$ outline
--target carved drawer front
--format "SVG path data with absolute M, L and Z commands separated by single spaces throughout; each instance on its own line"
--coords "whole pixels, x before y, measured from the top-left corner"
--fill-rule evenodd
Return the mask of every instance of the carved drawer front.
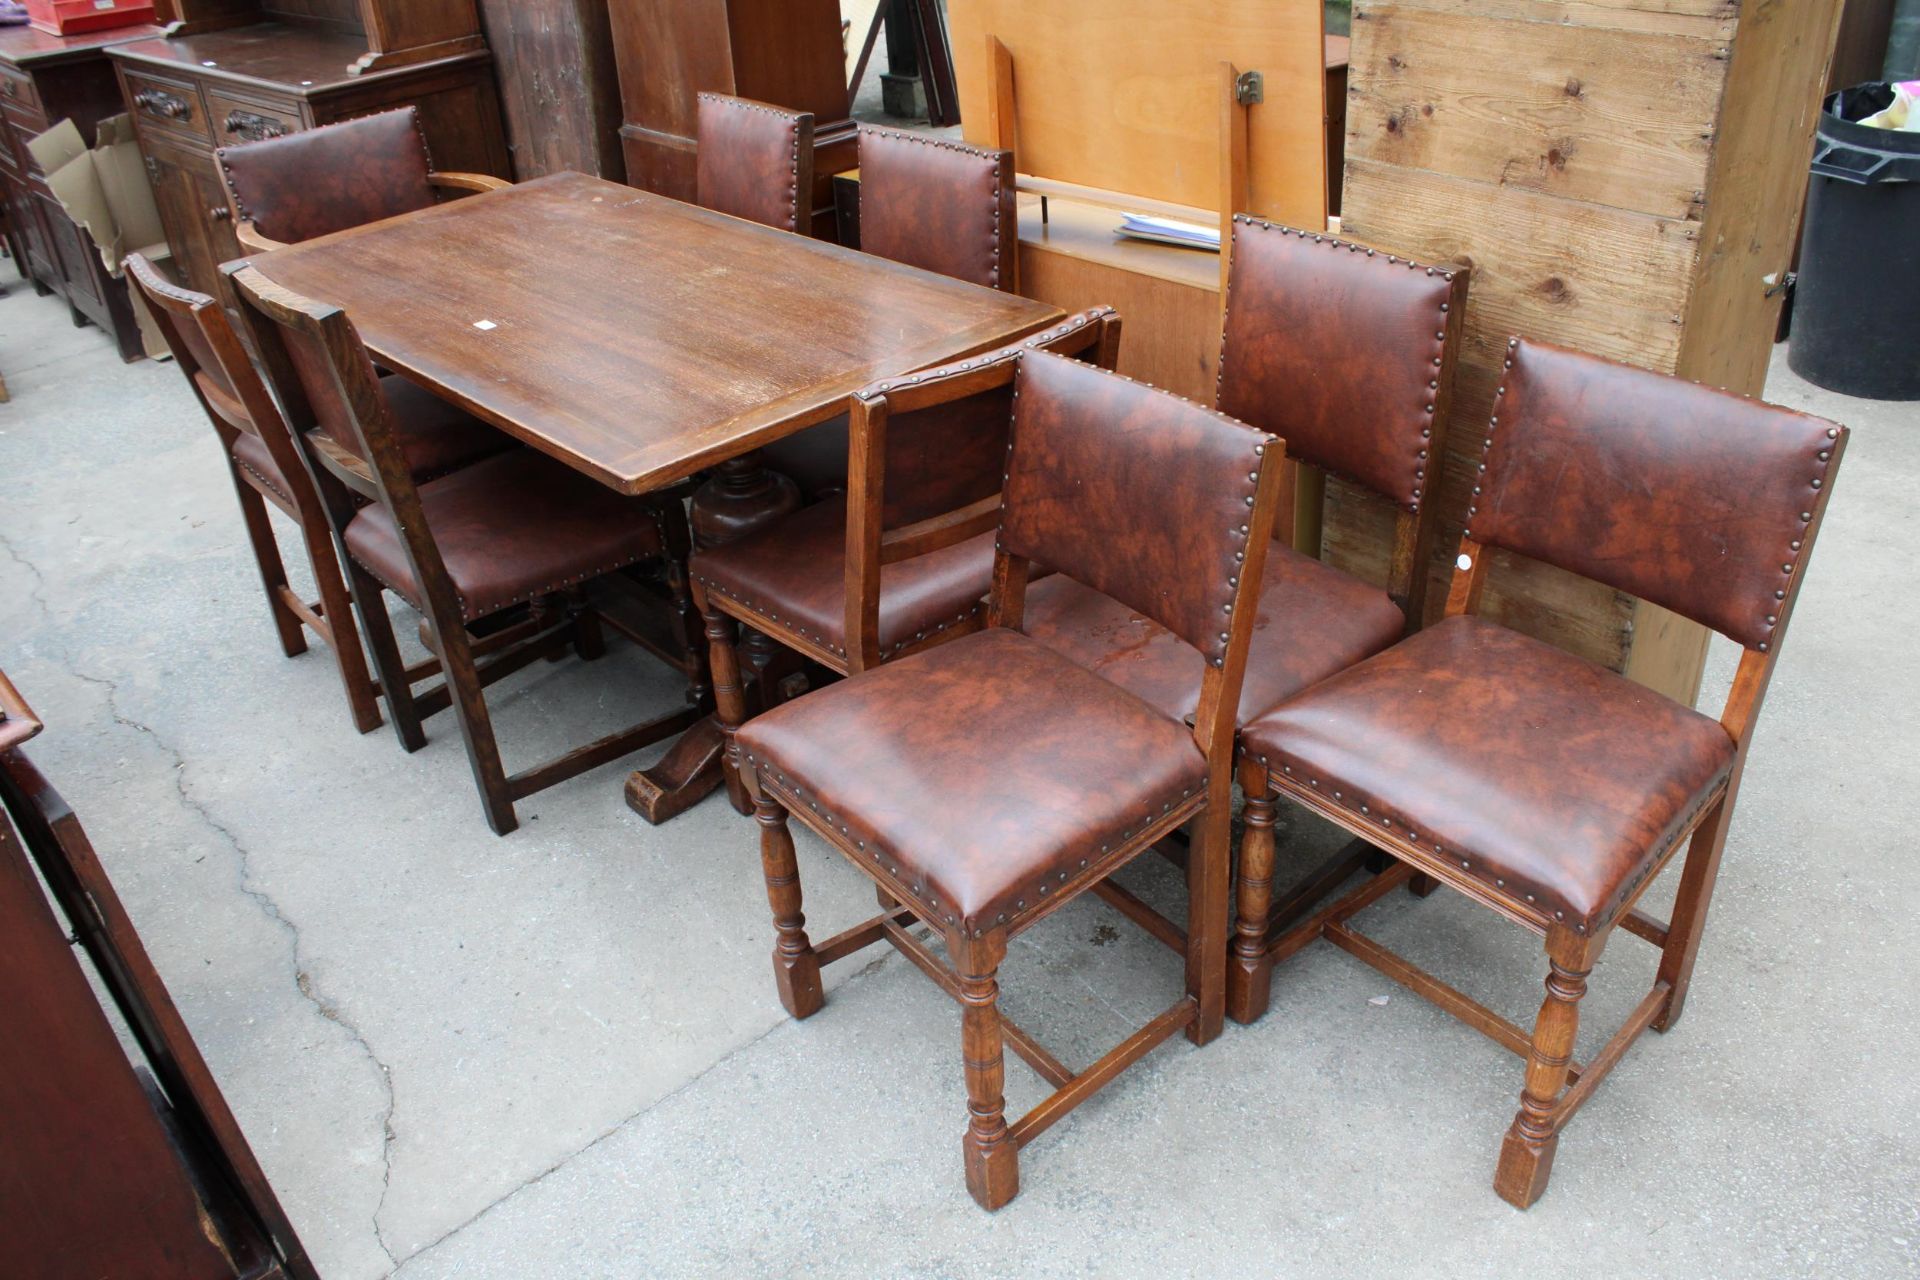
M 238 146 L 299 132 L 303 127 L 298 109 L 291 104 L 254 101 L 226 96 L 209 87 L 206 94 L 208 118 L 215 147 Z
M 0 102 L 20 106 L 38 113 L 42 106 L 36 87 L 32 79 L 10 68 L 0 67 Z
M 127 70 L 125 78 L 128 95 L 141 126 L 178 137 L 206 142 L 211 139 L 206 112 L 195 84 Z
M 26 147 L 27 140 L 36 137 L 52 126 L 49 120 L 36 108 L 30 109 L 14 105 L 11 101 L 0 102 L 0 119 L 17 140 L 18 157 L 31 173 L 40 174 L 40 167 L 32 158 Z

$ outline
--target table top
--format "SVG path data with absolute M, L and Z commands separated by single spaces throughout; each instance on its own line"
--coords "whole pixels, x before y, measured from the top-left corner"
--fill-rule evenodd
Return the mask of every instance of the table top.
M 256 258 L 258 269 L 285 288 L 345 309 L 377 361 L 611 487 L 630 495 L 657 488 L 841 413 L 850 394 L 872 381 L 992 349 L 1058 320 L 1057 307 L 953 280 L 580 174 L 564 173 L 296 245 Z

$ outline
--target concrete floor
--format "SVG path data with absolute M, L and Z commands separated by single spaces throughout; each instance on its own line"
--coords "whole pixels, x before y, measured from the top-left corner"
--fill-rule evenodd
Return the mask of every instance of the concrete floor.
M 1848 421 L 1857 431 L 1755 747 L 1687 1017 L 1672 1035 L 1643 1040 L 1567 1133 L 1548 1198 L 1523 1216 L 1489 1190 L 1494 1158 L 1521 1084 L 1519 1062 L 1331 947 L 1313 947 L 1281 970 L 1270 1015 L 1199 1050 L 1176 1038 L 1028 1150 L 1015 1204 L 988 1217 L 964 1193 L 958 1153 L 964 1114 L 955 1010 L 897 956 L 836 965 L 827 1010 L 803 1026 L 782 1016 L 769 979 L 769 925 L 751 828 L 717 797 L 660 830 L 625 809 L 616 764 L 522 803 L 523 829 L 499 840 L 484 828 L 458 738 L 442 717 L 426 750 L 407 758 L 387 731 L 355 735 L 324 652 L 284 660 L 269 627 L 213 435 L 170 365 L 121 366 L 96 330 L 70 328 L 63 306 L 18 287 L 0 302 L 0 362 L 15 397 L 0 416 L 0 662 L 50 724 L 31 752 L 75 805 L 320 1270 L 329 1278 L 748 1275 L 1495 1275 L 1548 1269 L 1679 1276 L 1914 1275 L 1920 1268 L 1920 1128 L 1907 1101 L 1920 1048 L 1920 862 L 1907 856 L 1919 783 L 1913 644 L 1920 412 L 1815 392 L 1776 365 L 1771 395 Z M 1084 1063 L 1178 994 L 1179 964 L 1098 903 L 1080 903 L 1021 942 L 1007 976 L 1009 1006 L 1071 1063 Z M 1531 1019 L 1544 969 L 1537 941 L 1444 893 L 1422 903 L 1397 894 L 1369 913 L 1367 928 L 1518 1018 Z M 511 767 L 679 696 L 657 667 L 619 648 L 600 664 L 539 666 L 506 689 L 496 712 Z M 1652 950 L 1623 937 L 1596 973 L 1582 1049 L 1588 1053 L 1645 990 Z M 802 838 L 809 916 L 826 932 L 867 913 L 871 894 L 838 857 Z M 1010 1109 L 1037 1101 L 1041 1083 L 1010 1058 Z M 1157 863 L 1128 873 L 1148 896 L 1178 900 Z M 1731 655 L 1716 649 L 1709 685 L 1724 690 Z

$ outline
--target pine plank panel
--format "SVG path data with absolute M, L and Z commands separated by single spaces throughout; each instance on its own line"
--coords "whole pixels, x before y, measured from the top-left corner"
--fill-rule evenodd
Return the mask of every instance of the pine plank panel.
M 1359 43 L 1348 106 L 1349 156 L 1670 217 L 1693 217 L 1704 194 L 1712 137 L 1710 129 L 1727 69 L 1725 44 L 1715 39 L 1523 21 L 1393 3 L 1362 10 L 1354 19 L 1369 35 Z M 1489 75 L 1485 58 L 1488 49 L 1498 49 L 1502 75 Z
M 1684 35 L 1730 42 L 1739 13 L 1739 0 L 1404 0 L 1405 6 L 1436 12 L 1466 14 L 1605 30 Z

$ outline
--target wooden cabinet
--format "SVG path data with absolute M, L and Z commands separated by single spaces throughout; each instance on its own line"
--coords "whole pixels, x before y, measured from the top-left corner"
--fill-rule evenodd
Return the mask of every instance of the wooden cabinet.
M 451 55 L 409 60 L 392 47 L 368 64 L 374 34 L 341 23 L 285 20 L 244 22 L 231 13 L 222 22 L 203 14 L 172 28 L 181 34 L 120 44 L 111 49 L 127 110 L 132 113 L 177 271 L 193 289 L 226 297 L 218 265 L 241 255 L 214 156 L 215 149 L 258 141 L 393 107 L 416 106 L 436 169 L 510 175 L 490 56 L 477 41 L 441 40 L 430 49 L 458 48 Z
M 697 93 L 704 91 L 731 93 L 815 115 L 815 235 L 830 239 L 835 234 L 831 175 L 857 166 L 855 131 L 851 120 L 844 44 L 838 0 L 611 0 L 612 28 L 624 117 L 621 133 L 628 184 L 683 200 L 695 199 Z
M 90 147 L 99 121 L 123 109 L 105 49 L 113 43 L 152 36 L 154 28 L 133 28 L 65 38 L 24 27 L 0 28 L 0 189 L 27 274 L 40 292 L 58 294 L 66 300 L 77 325 L 91 321 L 113 336 L 123 360 L 134 361 L 144 355 L 125 280 L 111 276 L 90 236 L 65 214 L 26 148 L 26 142 L 64 118 L 71 118 Z

